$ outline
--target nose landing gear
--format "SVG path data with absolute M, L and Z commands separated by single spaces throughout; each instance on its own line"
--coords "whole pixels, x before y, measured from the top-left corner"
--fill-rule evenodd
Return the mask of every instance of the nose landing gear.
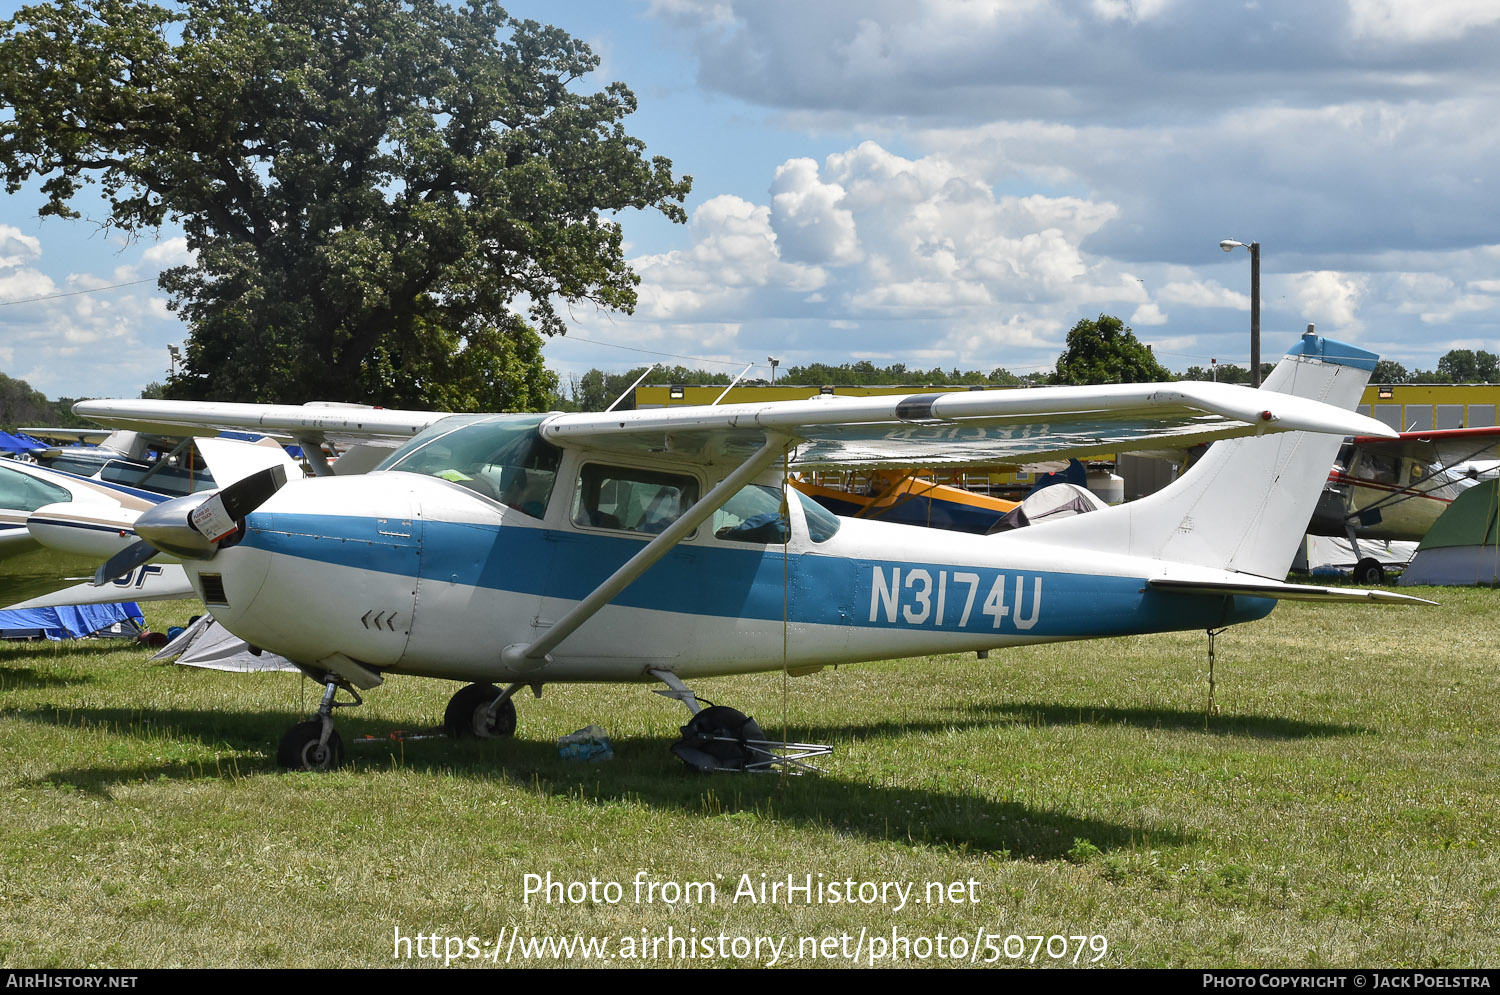
M 344 748 L 341 738 L 333 726 L 332 710 L 337 707 L 349 707 L 362 704 L 362 700 L 356 690 L 347 681 L 325 673 L 325 692 L 315 717 L 294 725 L 282 738 L 278 746 L 277 761 L 282 768 L 294 770 L 326 771 L 335 769 L 344 763 Z M 341 702 L 335 698 L 339 689 L 347 691 L 354 700 Z

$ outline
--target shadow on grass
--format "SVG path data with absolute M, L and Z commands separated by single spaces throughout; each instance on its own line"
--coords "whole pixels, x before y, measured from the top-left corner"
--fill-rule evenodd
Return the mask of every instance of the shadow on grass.
M 1019 723 L 1029 726 L 1119 725 L 1132 727 L 1202 732 L 1213 735 L 1279 740 L 1349 736 L 1370 733 L 1374 730 L 1359 725 L 1309 722 L 1277 716 L 1227 713 L 1211 716 L 1200 710 L 1067 705 L 1044 702 L 1015 702 L 1002 704 L 964 706 L 963 711 L 974 716 L 975 724 Z
M 11 690 L 83 685 L 96 682 L 92 675 L 66 674 L 45 671 L 30 667 L 7 667 L 0 667 L 0 693 Z
M 1197 732 L 1218 736 L 1237 736 L 1256 739 L 1287 740 L 1360 735 L 1375 731 L 1359 725 L 1308 722 L 1277 716 L 1226 713 L 1210 717 L 1200 710 L 1069 705 L 1039 702 L 1019 702 L 1000 704 L 952 706 L 952 718 L 907 719 L 840 724 L 799 724 L 793 735 L 815 741 L 844 740 L 862 741 L 965 729 L 980 730 L 1006 726 L 1117 726 Z M 761 721 L 768 732 L 780 730 L 776 722 Z
M 240 774 L 273 769 L 276 740 L 296 719 L 285 713 L 232 711 L 104 708 L 69 707 L 18 709 L 5 712 L 7 718 L 43 725 L 94 732 L 146 742 L 187 741 L 198 743 L 204 753 L 201 760 L 165 760 L 133 766 L 105 765 L 58 770 L 37 780 L 108 797 L 110 787 L 140 781 Z M 214 756 L 227 751 L 231 757 Z
M 0 645 L 0 674 L 7 669 L 6 663 L 13 659 L 31 659 L 39 657 L 56 658 L 89 658 L 110 656 L 124 650 L 136 649 L 137 645 L 132 639 L 114 640 L 57 640 L 38 639 L 21 641 L 8 641 Z M 151 652 L 144 647 L 140 647 L 143 653 Z
M 645 737 L 616 742 L 616 760 L 600 765 L 581 765 L 558 759 L 555 744 L 547 740 L 463 741 L 441 739 L 401 742 L 390 738 L 399 728 L 391 722 L 350 720 L 339 722 L 349 761 L 356 776 L 395 769 L 500 781 L 545 797 L 570 799 L 592 807 L 626 803 L 708 819 L 747 817 L 913 845 L 937 845 L 1024 859 L 1050 860 L 1065 857 L 1080 838 L 1105 851 L 1130 846 L 1179 845 L 1186 839 L 1178 832 L 1080 817 L 1021 801 L 996 799 L 945 786 L 945 771 L 916 772 L 928 785 L 842 781 L 833 776 L 698 775 L 688 772 L 669 752 L 669 739 Z M 203 759 L 177 757 L 148 762 L 122 757 L 123 762 L 58 769 L 34 781 L 106 797 L 119 785 L 230 776 L 282 776 L 274 762 L 275 743 L 293 720 L 286 713 L 222 713 L 200 710 L 73 709 L 12 712 L 12 717 L 62 727 L 95 728 L 144 740 L 194 740 L 204 745 Z M 243 755 L 214 757 L 226 748 Z

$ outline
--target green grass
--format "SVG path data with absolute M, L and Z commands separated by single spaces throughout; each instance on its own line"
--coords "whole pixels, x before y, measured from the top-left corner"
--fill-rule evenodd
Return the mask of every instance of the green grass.
M 316 702 L 319 690 L 293 674 L 229 675 L 145 662 L 146 653 L 105 643 L 0 645 L 0 966 L 393 966 L 394 933 L 496 937 L 504 927 L 527 935 L 780 937 L 868 935 L 1082 934 L 1107 936 L 1109 966 L 1495 966 L 1500 959 L 1500 655 L 1494 644 L 1495 590 L 1432 590 L 1438 608 L 1402 609 L 1284 604 L 1266 621 L 1232 629 L 1217 642 L 1218 716 L 1206 716 L 1206 640 L 1202 633 L 1155 636 L 846 667 L 792 680 L 777 674 L 700 682 L 699 694 L 754 714 L 770 735 L 835 744 L 824 774 L 796 778 L 691 775 L 666 751 L 687 711 L 641 686 L 549 687 L 541 700 L 518 696 L 518 737 L 505 742 L 389 741 L 390 732 L 434 725 L 456 684 L 396 677 L 337 717 L 353 762 L 335 774 L 286 774 L 274 767 L 276 739 Z M 977 882 L 978 903 L 888 906 L 731 902 L 736 880 L 824 874 L 826 881 Z M 620 903 L 523 903 L 524 874 L 550 874 L 558 881 L 620 882 Z M 639 871 L 658 882 L 714 881 L 720 890 L 713 905 L 636 904 L 631 883 Z M 555 737 L 595 722 L 611 733 L 616 759 L 584 766 L 556 759 Z M 146 609 L 157 627 L 187 619 L 190 603 Z M 750 966 L 755 957 L 695 961 Z

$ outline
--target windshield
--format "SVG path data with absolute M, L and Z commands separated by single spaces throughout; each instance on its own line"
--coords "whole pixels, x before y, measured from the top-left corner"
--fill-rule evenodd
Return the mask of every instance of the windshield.
M 446 418 L 416 436 L 380 464 L 376 470 L 410 472 L 439 477 L 454 482 L 533 517 L 542 518 L 554 484 L 562 453 L 539 437 L 537 429 L 545 415 L 527 414 L 523 415 L 475 415 Z

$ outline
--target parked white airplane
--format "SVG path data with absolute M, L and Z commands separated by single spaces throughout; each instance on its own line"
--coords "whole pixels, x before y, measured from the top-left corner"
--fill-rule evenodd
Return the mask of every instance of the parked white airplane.
M 1495 457 L 1500 451 L 1500 427 L 1467 428 L 1405 432 L 1394 438 L 1356 438 L 1342 446 L 1308 529 L 1311 535 L 1343 537 L 1351 542 L 1357 562 L 1353 572 L 1356 583 L 1384 583 L 1384 567 L 1376 559 L 1362 554 L 1358 540 L 1392 541 L 1420 541 L 1453 501 L 1481 478 L 1495 476 Z
M 100 569 L 104 580 L 159 549 L 179 556 L 201 597 L 225 628 L 257 647 L 285 656 L 326 686 L 318 715 L 291 728 L 277 755 L 286 767 L 327 768 L 343 758 L 331 711 L 396 673 L 473 682 L 452 697 L 444 722 L 457 735 L 499 736 L 514 730 L 516 691 L 556 682 L 663 682 L 694 714 L 674 751 L 698 766 L 742 766 L 752 724 L 730 707 L 700 708 L 684 679 L 769 670 L 805 675 L 829 664 L 1168 630 L 1210 629 L 1265 616 L 1278 598 L 1413 601 L 1395 593 L 1287 585 L 1283 579 L 1343 435 L 1394 435 L 1382 424 L 1352 413 L 1376 356 L 1308 334 L 1258 391 L 1211 382 L 1071 387 L 584 414 L 450 416 L 437 421 L 366 476 L 281 481 L 270 470 L 207 497 L 193 496 L 158 505 L 134 524 L 144 543 Z M 1133 450 L 1156 438 L 1181 446 L 1232 436 L 1170 487 L 1142 501 L 990 537 L 835 517 L 784 484 L 791 468 L 1015 461 Z M 386 412 L 335 417 L 298 408 L 121 401 L 81 403 L 77 413 L 118 427 L 280 420 L 282 430 L 314 437 L 363 417 L 366 434 L 421 422 L 422 413 Z
M 0 606 L 37 607 L 189 596 L 194 592 L 179 567 L 171 563 L 143 565 L 127 577 L 118 578 L 107 591 L 94 587 L 57 589 L 72 575 L 93 573 L 94 565 L 136 542 L 133 524 L 142 512 L 168 499 L 169 495 L 94 477 L 87 477 L 38 464 L 0 458 L 0 560 L 6 561 L 0 572 Z M 228 439 L 205 438 L 196 440 L 197 460 L 219 481 L 232 482 L 274 465 L 299 473 L 282 448 L 270 440 L 253 443 Z M 178 494 L 188 490 L 178 481 L 171 485 Z

